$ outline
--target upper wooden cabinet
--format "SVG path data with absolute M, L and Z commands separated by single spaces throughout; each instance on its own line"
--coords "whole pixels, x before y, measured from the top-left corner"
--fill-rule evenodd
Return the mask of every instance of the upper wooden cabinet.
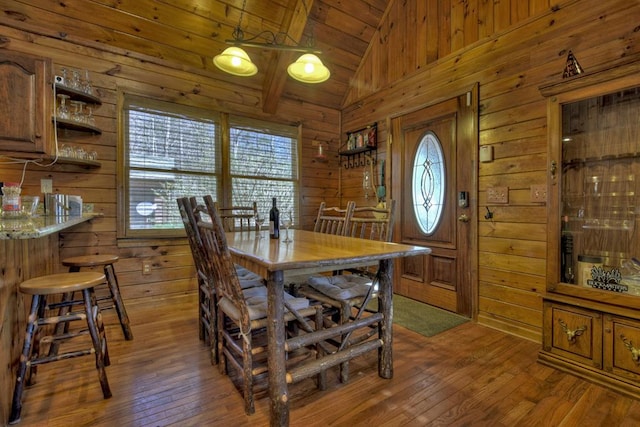
M 51 135 L 51 63 L 49 59 L 11 52 L 0 51 L 0 151 L 4 154 L 16 154 L 24 157 L 24 153 L 45 154 L 50 153 Z
M 547 290 L 591 300 L 640 309 L 640 264 L 632 260 L 640 258 L 640 232 L 637 221 L 640 214 L 640 70 L 638 62 L 625 66 L 623 76 L 618 68 L 575 78 L 563 84 L 542 88 L 542 93 L 548 96 L 549 132 L 550 186 Z

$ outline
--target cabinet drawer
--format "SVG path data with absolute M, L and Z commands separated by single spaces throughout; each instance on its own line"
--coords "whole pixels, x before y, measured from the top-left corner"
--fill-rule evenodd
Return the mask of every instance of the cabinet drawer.
M 604 369 L 610 373 L 637 381 L 640 381 L 640 321 L 616 316 L 605 315 L 604 322 Z
M 545 301 L 544 306 L 544 328 L 551 333 L 544 335 L 544 350 L 563 357 L 572 360 L 597 368 L 602 368 L 602 319 L 600 313 L 566 305 Z

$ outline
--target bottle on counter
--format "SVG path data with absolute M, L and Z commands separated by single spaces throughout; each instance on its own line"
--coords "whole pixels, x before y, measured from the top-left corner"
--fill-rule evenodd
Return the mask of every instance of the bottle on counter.
M 21 195 L 20 197 L 21 189 L 19 183 L 5 182 L 2 188 L 2 209 L 3 215 L 8 217 L 13 216 L 20 216 L 22 208 L 21 203 Z
M 270 238 L 275 239 L 279 239 L 279 211 L 276 205 L 276 199 L 275 196 L 272 200 L 272 207 L 269 213 L 269 222 Z

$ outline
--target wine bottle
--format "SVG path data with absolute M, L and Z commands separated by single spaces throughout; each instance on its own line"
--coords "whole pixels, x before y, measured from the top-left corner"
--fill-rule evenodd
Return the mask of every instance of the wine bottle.
M 275 239 L 279 239 L 279 211 L 276 205 L 276 199 L 275 197 L 272 199 L 273 203 L 269 213 L 269 222 L 270 238 Z

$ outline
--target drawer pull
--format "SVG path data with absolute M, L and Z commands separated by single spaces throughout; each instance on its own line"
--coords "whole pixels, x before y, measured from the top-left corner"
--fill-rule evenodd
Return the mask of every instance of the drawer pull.
M 625 346 L 631 353 L 632 359 L 636 364 L 640 364 L 640 349 L 633 347 L 633 345 L 632 341 L 628 339 L 622 334 L 621 333 L 620 337 L 623 342 Z
M 561 326 L 563 331 L 566 335 L 569 342 L 571 343 L 575 343 L 576 339 L 576 337 L 580 336 L 588 328 L 585 326 L 579 327 L 574 330 L 569 329 L 568 325 L 561 319 L 558 319 L 558 321 Z

